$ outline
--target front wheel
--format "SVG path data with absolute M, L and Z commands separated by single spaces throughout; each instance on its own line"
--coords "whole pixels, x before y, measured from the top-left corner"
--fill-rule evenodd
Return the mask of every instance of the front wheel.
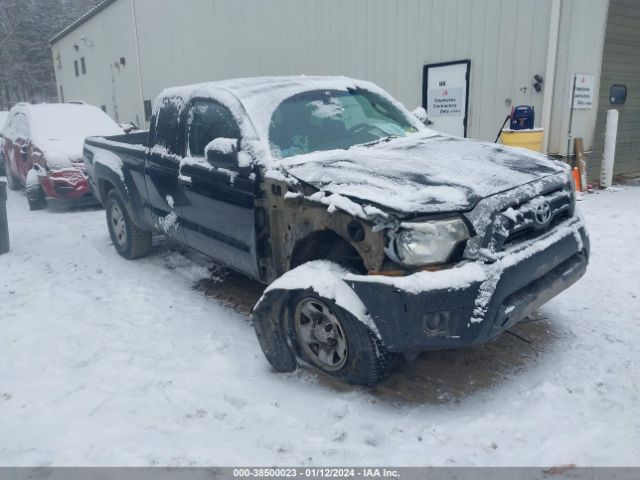
M 395 355 L 389 352 L 371 329 L 351 313 L 338 305 L 331 299 L 309 292 L 291 292 L 291 299 L 289 305 L 290 332 L 294 338 L 294 343 L 297 348 L 297 353 L 303 360 L 330 375 L 350 383 L 369 385 L 374 385 L 385 379 L 390 373 L 394 365 Z
M 44 192 L 40 184 L 29 186 L 26 191 L 29 206 L 31 211 L 41 210 L 46 207 L 46 200 Z
M 138 228 L 132 221 L 120 197 L 115 190 L 111 190 L 106 197 L 105 207 L 108 227 L 110 236 L 113 244 L 117 252 L 126 259 L 133 259 L 145 256 L 150 253 L 152 245 L 152 233 Z

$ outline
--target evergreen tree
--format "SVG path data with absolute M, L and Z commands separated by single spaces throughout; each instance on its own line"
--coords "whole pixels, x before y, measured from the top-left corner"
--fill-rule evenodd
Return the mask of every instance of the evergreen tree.
M 49 40 L 57 33 L 87 12 L 97 4 L 99 0 L 0 0 L 0 110 L 5 110 L 20 101 L 36 102 L 53 101 L 57 98 L 53 62 Z

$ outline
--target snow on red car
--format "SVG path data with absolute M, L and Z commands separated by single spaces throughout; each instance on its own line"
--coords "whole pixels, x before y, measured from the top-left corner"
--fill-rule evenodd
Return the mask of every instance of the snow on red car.
M 3 133 L 4 139 L 2 147 L 6 165 L 6 172 L 9 188 L 16 190 L 26 186 L 29 205 L 32 210 L 45 208 L 47 199 L 61 199 L 77 202 L 93 199 L 92 190 L 85 173 L 82 154 L 84 137 L 93 136 L 118 135 L 123 133 L 122 129 L 103 111 L 93 106 L 82 104 L 45 104 L 33 105 L 21 103 L 11 109 Z

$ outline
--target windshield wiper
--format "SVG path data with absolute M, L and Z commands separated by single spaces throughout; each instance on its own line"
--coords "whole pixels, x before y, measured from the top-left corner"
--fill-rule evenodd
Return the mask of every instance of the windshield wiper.
M 361 144 L 363 146 L 371 146 L 376 145 L 382 143 L 386 143 L 392 140 L 397 138 L 401 138 L 401 136 L 396 134 L 392 134 L 394 135 L 390 135 L 382 137 L 373 141 Z

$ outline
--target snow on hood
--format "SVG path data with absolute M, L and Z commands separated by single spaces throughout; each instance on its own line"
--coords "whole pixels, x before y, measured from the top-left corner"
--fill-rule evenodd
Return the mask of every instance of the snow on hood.
M 367 146 L 363 145 L 344 150 L 335 150 L 291 157 L 281 161 L 280 167 L 297 179 L 327 193 L 346 196 L 404 213 L 428 213 L 469 210 L 481 199 L 531 182 L 546 176 L 564 171 L 563 166 L 541 154 L 518 148 L 511 148 L 500 145 L 422 132 L 407 137 Z
M 32 142 L 44 152 L 48 168 L 56 169 L 65 168 L 71 166 L 73 161 L 77 161 L 82 159 L 83 144 L 86 137 L 93 136 L 107 136 L 124 134 L 123 130 L 103 111 L 94 106 L 81 104 L 40 104 L 28 106 L 26 112 L 30 122 Z
M 73 140 L 68 139 L 64 140 L 38 140 L 36 144 L 43 152 L 48 168 L 54 170 L 70 167 L 74 162 L 82 159 L 82 154 L 84 139 L 77 139 Z

